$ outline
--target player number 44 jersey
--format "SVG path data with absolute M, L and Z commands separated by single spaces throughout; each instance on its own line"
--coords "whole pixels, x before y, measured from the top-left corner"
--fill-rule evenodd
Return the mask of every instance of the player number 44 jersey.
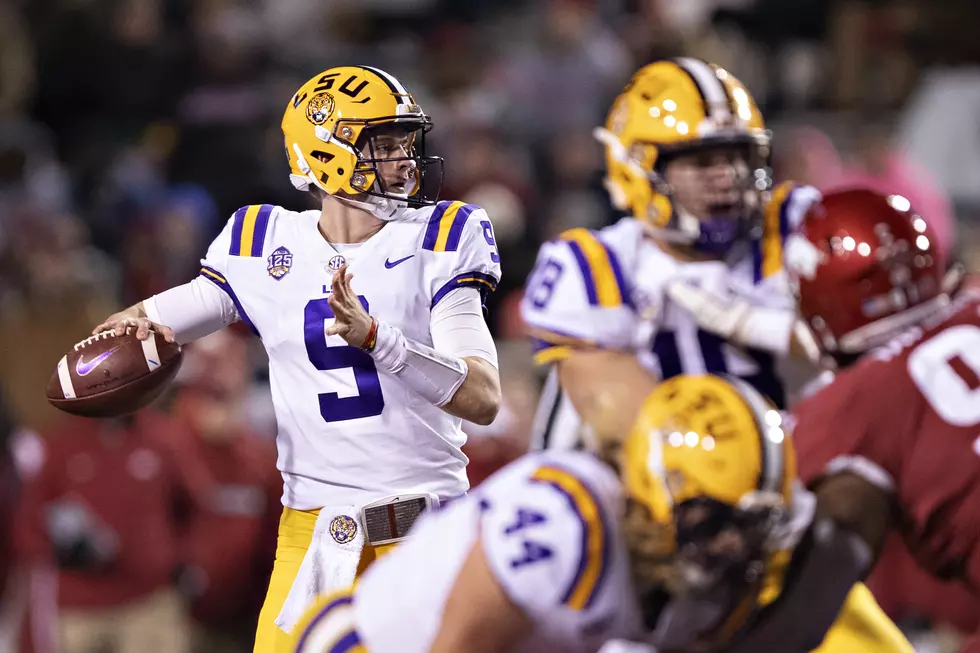
M 293 212 L 277 206 L 257 205 L 238 209 L 208 250 L 200 275 L 226 292 L 237 316 L 261 339 L 268 354 L 271 391 L 278 423 L 278 465 L 285 479 L 284 504 L 295 509 L 311 509 L 334 504 L 362 503 L 401 491 L 428 492 L 444 497 L 459 495 L 467 489 L 460 421 L 414 395 L 396 378 L 378 372 L 370 355 L 346 343 L 341 337 L 324 334 L 334 318 L 327 300 L 334 272 L 347 262 L 353 288 L 370 314 L 400 329 L 407 337 L 432 346 L 429 326 L 431 310 L 456 288 L 474 287 L 485 295 L 495 288 L 501 273 L 491 222 L 482 208 L 460 202 L 442 203 L 410 212 L 401 220 L 389 222 L 375 235 L 361 245 L 331 246 L 318 230 L 319 211 Z
M 533 633 L 515 650 L 519 652 L 582 653 L 597 651 L 608 638 L 642 636 L 641 621 L 631 588 L 628 557 L 619 522 L 624 503 L 616 474 L 593 456 L 577 452 L 545 452 L 524 457 L 494 474 L 475 492 L 447 508 L 424 516 L 417 524 L 411 538 L 372 565 L 355 588 L 356 627 L 366 649 L 376 653 L 422 653 L 428 650 L 439 630 L 443 608 L 474 545 L 478 540 L 497 583 L 533 622 Z

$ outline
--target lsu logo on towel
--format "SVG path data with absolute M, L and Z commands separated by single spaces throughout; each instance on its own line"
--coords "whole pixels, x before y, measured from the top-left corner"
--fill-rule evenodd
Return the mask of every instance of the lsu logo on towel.
M 344 515 L 340 515 L 333 518 L 329 524 L 329 531 L 332 537 L 337 543 L 344 544 L 350 542 L 356 534 L 357 530 L 357 522 L 351 517 Z

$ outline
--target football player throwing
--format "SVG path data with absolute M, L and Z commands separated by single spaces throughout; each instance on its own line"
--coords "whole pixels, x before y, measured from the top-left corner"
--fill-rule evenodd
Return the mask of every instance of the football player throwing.
M 292 650 L 291 628 L 314 594 L 351 583 L 356 573 L 403 536 L 421 511 L 467 491 L 461 418 L 485 425 L 492 421 L 499 407 L 500 394 L 495 347 L 482 313 L 483 301 L 500 279 L 500 264 L 490 220 L 482 208 L 461 202 L 437 201 L 442 159 L 425 155 L 424 140 L 433 123 L 397 78 L 366 65 L 331 68 L 307 81 L 286 104 L 282 127 L 293 186 L 314 196 L 319 209 L 298 212 L 271 205 L 244 206 L 233 214 L 208 250 L 198 279 L 150 298 L 108 319 L 94 331 L 135 329 L 142 339 L 154 328 L 183 344 L 241 319 L 261 340 L 268 354 L 270 383 L 278 422 L 278 462 L 285 484 L 275 567 L 257 631 L 254 650 L 263 652 Z

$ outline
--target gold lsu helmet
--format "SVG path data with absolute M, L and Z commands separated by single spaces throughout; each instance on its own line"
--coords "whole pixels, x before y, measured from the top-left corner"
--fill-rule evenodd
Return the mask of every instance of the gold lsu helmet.
M 671 593 L 711 598 L 719 603 L 715 613 L 705 609 L 704 639 L 726 638 L 743 625 L 752 611 L 777 597 L 790 552 L 784 544 L 792 514 L 793 488 L 796 478 L 795 454 L 781 414 L 759 393 L 743 381 L 710 375 L 680 375 L 660 383 L 646 399 L 621 452 L 620 467 L 623 487 L 631 505 L 642 507 L 648 519 L 672 534 L 673 550 L 667 557 L 671 572 L 663 574 L 662 581 Z
M 342 66 L 326 70 L 304 83 L 287 104 L 281 124 L 294 188 L 305 191 L 314 186 L 331 195 L 361 196 L 365 195 L 402 201 L 412 205 L 425 205 L 437 201 L 442 179 L 442 158 L 425 155 L 424 135 L 434 125 L 412 96 L 396 78 L 382 70 L 366 66 Z M 407 156 L 378 158 L 373 150 L 371 136 L 385 129 L 412 135 Z M 405 194 L 386 191 L 378 169 L 379 164 L 409 161 L 415 181 Z
M 605 146 L 607 170 L 605 185 L 614 206 L 645 222 L 668 240 L 712 251 L 713 239 L 724 240 L 732 225 L 704 223 L 688 213 L 672 199 L 672 190 L 665 178 L 666 163 L 674 156 L 689 154 L 708 148 L 726 146 L 745 148 L 748 167 L 744 192 L 746 212 L 742 232 L 760 224 L 763 195 L 771 186 L 769 134 L 757 105 L 742 83 L 724 69 L 694 58 L 682 57 L 653 62 L 636 72 L 610 108 L 605 127 L 598 127 L 593 134 Z

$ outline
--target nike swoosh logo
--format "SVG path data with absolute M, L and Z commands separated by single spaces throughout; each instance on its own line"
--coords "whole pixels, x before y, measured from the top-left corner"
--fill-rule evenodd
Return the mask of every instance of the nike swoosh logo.
M 76 363 L 75 371 L 78 376 L 86 376 L 96 369 L 99 365 L 109 358 L 112 354 L 121 347 L 118 346 L 110 350 L 103 352 L 88 362 L 84 361 L 82 356 L 79 357 Z
M 389 269 L 393 268 L 403 262 L 413 257 L 413 254 L 397 260 L 393 262 L 389 261 L 386 257 L 385 264 L 385 268 Z

